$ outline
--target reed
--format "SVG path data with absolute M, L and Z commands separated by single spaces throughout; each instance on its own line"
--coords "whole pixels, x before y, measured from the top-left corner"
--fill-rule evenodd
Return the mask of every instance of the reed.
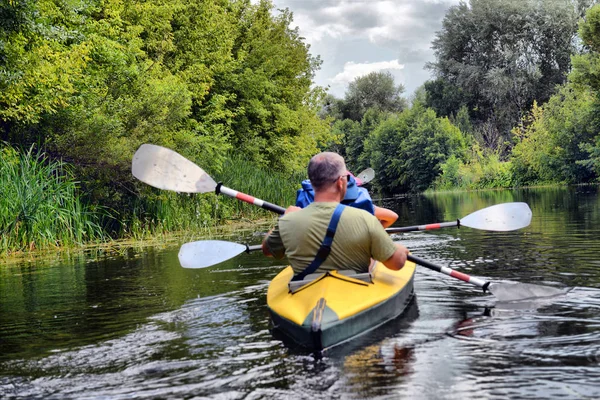
M 27 151 L 20 152 L 6 144 L 0 150 L 0 254 L 11 253 L 17 251 L 60 246 L 81 245 L 87 242 L 105 239 L 105 235 L 99 221 L 108 216 L 108 212 L 100 207 L 92 207 L 85 205 L 79 195 L 77 183 L 72 176 L 67 165 L 61 161 L 50 161 L 45 154 L 32 148 Z
M 121 221 L 123 227 L 121 236 L 130 237 L 137 239 L 147 239 L 170 233 L 190 231 L 206 230 L 215 225 L 216 221 L 210 202 L 208 198 L 215 195 L 201 195 L 179 194 L 166 191 L 155 190 L 156 195 L 146 195 L 136 199 L 131 206 L 131 213 L 123 214 Z
M 226 186 L 269 202 L 284 207 L 295 204 L 296 192 L 301 186 L 301 182 L 305 177 L 306 173 L 299 172 L 291 175 L 281 173 L 276 171 L 258 167 L 238 156 L 232 156 L 225 161 L 221 174 L 220 172 L 217 177 Z M 234 214 L 240 217 L 255 217 L 263 215 L 269 212 L 258 207 L 250 205 L 234 199 L 219 199 L 219 201 L 230 205 Z

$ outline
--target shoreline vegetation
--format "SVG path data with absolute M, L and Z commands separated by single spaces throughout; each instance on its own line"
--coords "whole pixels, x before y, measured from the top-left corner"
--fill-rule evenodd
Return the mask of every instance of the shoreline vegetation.
M 56 246 L 4 252 L 0 255 L 3 266 L 20 265 L 27 262 L 34 262 L 45 261 L 49 263 L 62 261 L 69 258 L 85 256 L 87 259 L 101 257 L 130 254 L 130 251 L 137 252 L 149 247 L 161 249 L 178 246 L 184 243 L 200 240 L 238 240 L 254 235 L 261 230 L 265 232 L 273 226 L 276 217 L 253 220 L 246 219 L 227 221 L 223 224 L 197 231 L 162 233 L 158 235 L 149 235 L 136 238 L 113 239 L 102 242 L 90 242 L 57 247 Z
M 19 257 L 28 253 L 79 248 L 85 250 L 91 246 L 102 250 L 161 240 L 166 242 L 191 241 L 200 238 L 228 237 L 239 231 L 247 231 L 254 227 L 266 225 L 275 218 L 270 212 L 228 197 L 211 194 L 190 194 L 164 193 L 157 189 L 151 189 L 161 196 L 160 219 L 144 219 L 135 215 L 133 226 L 123 228 L 124 235 L 110 235 L 105 227 L 110 227 L 114 219 L 126 219 L 124 215 L 114 210 L 86 204 L 85 196 L 67 164 L 49 160 L 45 154 L 31 150 L 19 151 L 7 145 L 0 147 L 0 219 L 0 227 L 4 227 L 0 244 L 0 257 Z M 277 204 L 293 204 L 301 177 L 285 178 L 279 173 L 260 170 L 239 159 L 226 160 L 220 179 L 243 191 L 272 199 Z
M 451 190 L 480 190 L 598 183 L 600 175 L 600 22 L 600 5 L 591 0 L 525 0 L 521 1 L 469 0 L 449 8 L 432 43 L 435 60 L 427 65 L 433 76 L 408 98 L 389 72 L 375 71 L 350 81 L 343 99 L 312 83 L 321 63 L 294 25 L 292 9 L 279 10 L 271 0 L 152 0 L 67 2 L 56 0 L 20 0 L 0 3 L 0 257 L 35 251 L 165 237 L 175 232 L 211 232 L 230 221 L 270 219 L 267 211 L 216 194 L 190 195 L 157 190 L 136 180 L 131 173 L 131 158 L 141 144 L 149 143 L 170 148 L 188 158 L 227 186 L 284 207 L 293 203 L 310 156 L 325 150 L 339 152 L 353 173 L 371 166 L 377 173 L 371 188 L 373 198 Z
M 254 234 L 262 229 L 266 232 L 277 218 L 272 213 L 228 197 L 209 194 L 172 194 L 192 203 L 200 203 L 217 218 L 201 219 L 185 213 L 195 208 L 186 207 L 170 209 L 174 213 L 184 213 L 165 216 L 164 221 L 195 218 L 196 225 L 186 224 L 184 230 L 170 231 L 159 223 L 144 229 L 142 224 L 128 236 L 112 238 L 102 228 L 103 219 L 120 218 L 117 212 L 91 207 L 83 200 L 77 183 L 69 173 L 70 167 L 64 163 L 50 162 L 44 154 L 29 151 L 20 152 L 5 146 L 0 161 L 0 176 L 5 180 L 0 184 L 3 189 L 0 205 L 3 226 L 11 226 L 2 235 L 0 254 L 5 264 L 48 257 L 50 253 L 66 254 L 86 252 L 97 254 L 119 254 L 132 248 L 155 247 L 164 247 L 197 240 L 223 238 L 233 239 Z M 264 199 L 278 198 L 274 203 L 284 206 L 294 204 L 296 190 L 300 188 L 301 176 L 288 177 L 258 168 L 252 168 L 242 160 L 225 162 L 229 173 L 223 175 L 223 182 L 233 182 L 234 187 L 244 187 L 246 192 L 255 194 Z M 420 194 L 428 196 L 447 193 L 504 190 L 508 188 L 454 188 L 437 190 L 429 189 Z M 376 202 L 402 197 L 420 195 L 416 193 L 378 197 L 375 192 L 373 197 Z M 547 187 L 566 187 L 561 183 L 521 186 L 519 189 L 533 189 Z M 596 185 L 598 183 L 586 183 L 575 186 Z M 13 223 L 7 222 L 7 215 Z M 19 207 L 9 208 L 11 204 Z

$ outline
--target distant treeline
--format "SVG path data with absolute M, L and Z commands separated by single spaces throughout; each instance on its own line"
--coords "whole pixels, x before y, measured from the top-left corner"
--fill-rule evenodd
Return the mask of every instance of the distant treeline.
M 192 196 L 158 191 L 132 178 L 130 160 L 141 143 L 154 143 L 176 150 L 231 187 L 284 206 L 292 202 L 309 157 L 324 149 L 341 152 L 354 172 L 370 166 L 376 170 L 376 189 L 392 194 L 431 189 L 505 187 L 545 183 L 595 182 L 600 174 L 600 123 L 598 115 L 600 80 L 600 8 L 590 0 L 471 0 L 450 8 L 433 43 L 436 60 L 428 66 L 436 78 L 424 84 L 410 100 L 402 96 L 405 89 L 385 73 L 374 73 L 353 80 L 342 100 L 311 84 L 321 62 L 293 27 L 292 13 L 264 0 L 255 5 L 249 0 L 99 0 L 77 1 L 47 0 L 13 0 L 0 2 L 0 169 L 4 176 L 0 188 L 0 230 L 3 234 L 0 252 L 22 249 L 203 228 L 233 217 L 260 215 L 260 210 L 209 194 Z M 69 222 L 54 224 L 41 214 L 61 211 Z M 57 196 L 41 196 L 48 180 L 54 180 Z
M 401 96 L 405 88 L 395 85 L 390 73 L 372 73 L 351 82 L 343 100 L 328 95 L 323 113 L 333 118 L 334 141 L 329 146 L 344 154 L 349 164 L 359 169 L 368 165 L 377 171 L 379 189 L 388 193 L 459 188 L 500 188 L 551 183 L 570 184 L 597 181 L 600 171 L 600 119 L 599 115 L 600 63 L 600 6 L 592 6 L 593 1 L 551 0 L 520 0 L 516 1 L 472 0 L 450 8 L 432 44 L 436 59 L 428 65 L 435 78 L 425 83 L 408 103 Z

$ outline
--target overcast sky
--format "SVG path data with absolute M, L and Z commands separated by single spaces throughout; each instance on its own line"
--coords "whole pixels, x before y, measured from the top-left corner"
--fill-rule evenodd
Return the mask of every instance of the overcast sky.
M 289 8 L 294 14 L 293 27 L 298 25 L 300 33 L 309 45 L 311 54 L 320 56 L 323 63 L 315 78 L 316 84 L 325 87 L 330 86 L 329 92 L 339 98 L 343 97 L 348 84 L 357 77 L 376 71 L 388 71 L 392 73 L 397 84 L 402 83 L 406 89 L 405 96 L 409 96 L 430 77 L 430 72 L 424 69 L 425 62 L 434 60 L 431 42 L 439 29 L 447 8 L 460 2 L 457 0 L 272 0 L 277 8 Z

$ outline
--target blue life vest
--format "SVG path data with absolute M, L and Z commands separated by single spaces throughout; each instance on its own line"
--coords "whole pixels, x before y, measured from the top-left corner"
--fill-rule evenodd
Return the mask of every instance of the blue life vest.
M 347 189 L 346 195 L 342 203 L 342 204 L 365 210 L 374 215 L 374 206 L 371 197 L 366 189 L 358 186 L 353 176 L 350 176 Z M 307 206 L 314 201 L 314 191 L 309 179 L 302 181 L 302 188 L 297 190 L 296 206 L 302 208 Z

